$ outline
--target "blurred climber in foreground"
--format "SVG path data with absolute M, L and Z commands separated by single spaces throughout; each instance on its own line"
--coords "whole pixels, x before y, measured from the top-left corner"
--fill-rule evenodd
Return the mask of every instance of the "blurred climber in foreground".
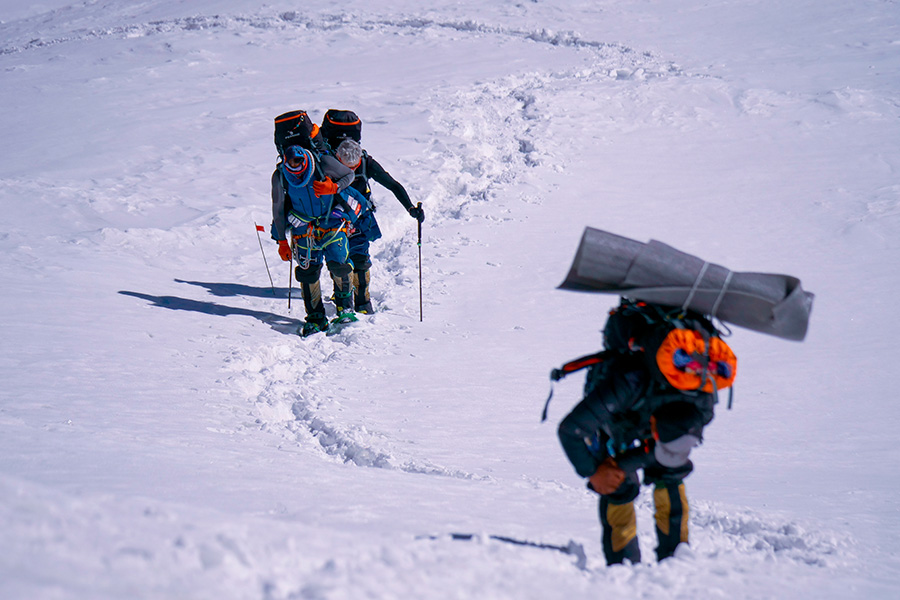
M 583 399 L 559 424 L 558 433 L 563 449 L 578 474 L 587 479 L 588 487 L 599 494 L 604 553 L 609 564 L 640 561 L 634 503 L 640 488 L 639 471 L 643 471 L 643 483 L 653 485 L 658 560 L 672 556 L 680 544 L 688 543 L 688 505 L 683 479 L 693 470 L 689 452 L 702 441 L 704 428 L 712 421 L 719 390 L 729 389 L 728 408 L 731 404 L 738 360 L 713 323 L 720 323 L 725 333 L 730 333 L 727 323 L 788 340 L 802 341 L 806 335 L 815 294 L 803 290 L 799 279 L 788 275 L 754 272 L 735 272 L 655 240 L 645 243 L 587 226 L 561 290 L 621 295 L 620 304 L 611 312 L 604 328 L 603 351 L 573 360 L 550 372 L 552 382 L 587 368 Z
M 693 311 L 624 299 L 611 313 L 603 330 L 604 351 L 574 360 L 551 373 L 555 381 L 572 372 L 588 367 L 583 399 L 561 422 L 557 431 L 563 449 L 578 474 L 586 478 L 588 487 L 600 495 L 599 508 L 604 554 L 608 564 L 641 561 L 634 503 L 642 483 L 637 471 L 642 470 L 644 484 L 653 485 L 658 561 L 673 555 L 680 544 L 688 542 L 688 504 L 683 481 L 693 470 L 689 452 L 702 441 L 703 429 L 713 418 L 717 390 L 730 386 L 736 372 L 736 359 L 709 319 Z
M 349 231 L 349 253 L 353 268 L 353 279 L 355 291 L 354 310 L 368 315 L 374 311 L 369 292 L 371 260 L 369 244 L 382 236 L 375 216 L 375 204 L 371 201 L 370 178 L 390 190 L 411 216 L 420 222 L 424 221 L 424 212 L 421 206 L 413 206 L 408 194 L 403 186 L 398 182 L 373 158 L 361 146 L 361 120 L 353 111 L 329 109 L 326 113 L 319 131 L 341 163 L 354 171 L 355 177 L 351 185 L 367 199 L 368 207 Z

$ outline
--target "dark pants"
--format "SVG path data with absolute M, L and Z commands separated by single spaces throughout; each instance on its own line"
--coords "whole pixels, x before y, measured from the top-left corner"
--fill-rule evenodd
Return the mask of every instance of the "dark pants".
M 370 269 L 372 265 L 368 255 L 360 254 L 351 254 L 350 259 L 353 265 L 353 270 L 354 304 L 355 310 L 367 311 L 371 310 L 369 287 L 370 281 Z
M 371 261 L 369 244 L 382 236 L 373 211 L 368 211 L 362 215 L 350 234 L 349 239 L 349 249 L 350 261 L 354 264 L 353 275 L 353 282 L 355 291 L 354 302 L 354 307 L 357 311 L 366 312 L 371 312 L 372 308 L 369 291 Z
M 321 262 L 312 264 L 304 268 L 299 266 L 295 267 L 295 277 L 300 284 L 308 322 L 320 324 L 325 323 L 325 311 L 322 299 L 321 288 L 319 280 L 322 264 Z M 352 303 L 352 264 L 348 262 L 343 263 L 328 261 L 327 266 L 335 285 L 334 298 L 339 313 L 342 308 L 350 308 Z
M 599 513 L 602 530 L 603 549 L 608 565 L 621 563 L 626 559 L 633 563 L 640 563 L 641 557 L 637 536 L 637 529 L 634 502 L 640 491 L 640 480 L 635 472 L 631 472 L 615 492 L 600 497 Z

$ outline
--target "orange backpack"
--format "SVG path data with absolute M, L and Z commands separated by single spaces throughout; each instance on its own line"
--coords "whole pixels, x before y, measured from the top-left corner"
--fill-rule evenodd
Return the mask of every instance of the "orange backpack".
M 612 315 L 605 330 L 607 341 L 620 346 L 627 345 L 627 352 L 641 355 L 653 379 L 661 385 L 687 392 L 694 391 L 712 393 L 731 387 L 737 373 L 737 357 L 708 318 L 692 311 L 643 302 L 624 299 Z
M 661 343 L 655 355 L 656 366 L 669 384 L 680 390 L 699 390 L 705 392 L 712 392 L 730 387 L 734 381 L 737 369 L 737 358 L 726 342 L 716 335 L 708 335 L 703 330 L 676 328 L 671 329 Z

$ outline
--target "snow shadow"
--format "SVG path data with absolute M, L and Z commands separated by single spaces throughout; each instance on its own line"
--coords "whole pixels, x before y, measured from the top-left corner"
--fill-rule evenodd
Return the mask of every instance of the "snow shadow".
M 267 298 L 281 298 L 286 299 L 290 291 L 286 288 L 258 287 L 231 283 L 191 281 L 175 279 L 174 282 L 198 286 L 204 288 L 213 295 L 221 297 L 244 296 Z
M 257 319 L 281 333 L 294 335 L 302 324 L 302 321 L 273 313 L 223 305 L 211 302 L 193 300 L 174 296 L 156 296 L 135 292 L 120 290 L 119 294 L 142 299 L 152 303 L 156 306 L 167 309 L 189 311 L 218 316 L 226 317 L 235 315 L 240 316 L 249 316 Z

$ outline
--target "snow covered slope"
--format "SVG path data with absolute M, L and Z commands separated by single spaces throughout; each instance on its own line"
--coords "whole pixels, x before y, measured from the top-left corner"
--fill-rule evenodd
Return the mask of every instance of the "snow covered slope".
M 0 548 L 0 598 L 592 598 L 596 597 L 895 598 L 900 592 L 898 405 L 889 366 L 900 330 L 892 300 L 900 288 L 900 12 L 895 1 L 586 1 L 322 2 L 177 1 L 0 2 Z M 579 377 L 557 384 L 548 423 L 538 423 L 551 368 L 600 346 L 599 330 L 616 298 L 558 291 L 585 225 L 646 241 L 654 238 L 735 270 L 792 273 L 817 295 L 809 336 L 801 345 L 736 329 L 730 342 L 740 359 L 735 408 L 718 410 L 687 483 L 691 506 L 692 547 L 667 562 L 607 568 L 602 558 L 595 499 L 568 465 L 556 439 L 555 424 L 579 398 Z M 374 187 L 384 238 L 374 245 L 373 298 L 380 311 L 335 337 L 297 338 L 303 304 L 287 305 L 288 272 L 270 240 L 262 239 L 276 289 L 271 289 L 253 223 L 268 225 L 273 116 L 298 107 L 319 119 L 327 108 L 352 108 L 364 119 L 363 144 L 425 207 L 422 322 L 415 223 L 385 189 Z M 640 542 L 648 558 L 654 545 L 650 497 L 638 500 Z

